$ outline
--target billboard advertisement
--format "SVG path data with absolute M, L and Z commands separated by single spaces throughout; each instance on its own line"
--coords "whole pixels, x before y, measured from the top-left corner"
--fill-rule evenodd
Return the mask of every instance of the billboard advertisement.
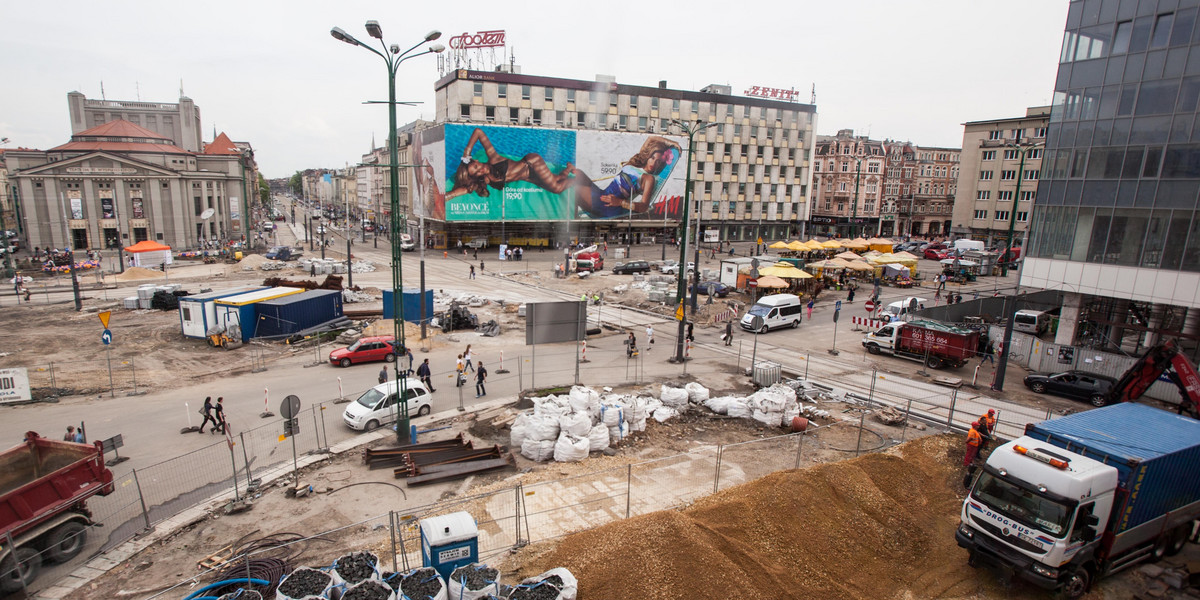
M 449 221 L 611 220 L 679 219 L 684 187 L 681 138 L 633 133 L 447 124 L 415 133 L 412 144 L 417 186 L 416 212 L 428 218 Z

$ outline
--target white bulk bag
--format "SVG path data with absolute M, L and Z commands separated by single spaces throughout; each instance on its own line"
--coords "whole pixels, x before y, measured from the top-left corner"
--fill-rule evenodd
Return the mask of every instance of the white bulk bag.
M 575 437 L 563 432 L 560 436 L 554 446 L 554 460 L 560 462 L 577 462 L 587 458 L 590 446 L 590 442 L 588 437 Z

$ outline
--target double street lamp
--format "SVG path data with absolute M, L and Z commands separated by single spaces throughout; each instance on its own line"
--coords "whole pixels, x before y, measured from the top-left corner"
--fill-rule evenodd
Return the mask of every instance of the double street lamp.
M 382 52 L 364 44 L 338 27 L 332 28 L 330 34 L 337 40 L 366 49 L 384 60 L 387 68 L 389 97 L 387 102 L 389 118 L 388 138 L 389 142 L 390 208 L 390 230 L 393 302 L 394 338 L 398 342 L 397 351 L 402 352 L 394 363 L 399 390 L 400 412 L 396 427 L 398 443 L 406 443 L 409 437 L 409 418 L 406 379 L 401 368 L 401 361 L 407 353 L 404 334 L 402 267 L 403 254 L 400 245 L 400 215 L 397 134 L 395 84 L 397 68 L 402 62 L 415 57 L 444 51 L 445 47 L 436 43 L 415 54 L 410 54 L 424 43 L 437 40 L 442 34 L 435 30 L 428 33 L 423 40 L 402 52 L 398 45 L 387 45 L 383 40 L 381 27 L 377 21 L 370 20 L 364 25 L 368 34 L 379 41 Z
M 691 175 L 692 171 L 692 157 L 695 134 L 718 125 L 718 123 L 706 123 L 702 121 L 687 122 L 672 118 L 671 123 L 679 127 L 686 135 L 688 139 L 688 151 L 684 201 L 681 214 L 681 228 L 679 238 L 680 244 L 680 257 L 677 271 L 678 283 L 677 293 L 678 307 L 676 313 L 676 317 L 678 321 L 678 331 L 675 356 L 671 360 L 676 363 L 685 361 L 685 339 L 686 335 L 684 314 L 685 284 L 688 276 L 686 267 L 687 259 L 688 222 L 690 218 L 690 199 L 692 191 Z M 695 263 L 695 271 L 699 270 L 699 246 L 697 241 L 697 257 Z
M 1042 143 L 1030 144 L 1018 144 L 1005 144 L 1009 148 L 1014 148 L 1019 154 L 1020 160 L 1012 206 L 1009 217 L 1009 223 L 1006 250 L 1001 259 L 1002 276 L 1007 278 L 1008 266 L 1012 261 L 1012 251 L 1015 234 L 1015 227 L 1024 173 L 1025 160 L 1028 152 L 1033 149 L 1042 147 Z

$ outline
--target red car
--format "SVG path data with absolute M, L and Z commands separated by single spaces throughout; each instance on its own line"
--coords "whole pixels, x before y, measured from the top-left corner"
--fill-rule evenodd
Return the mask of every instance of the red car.
M 948 253 L 944 250 L 940 249 L 934 249 L 930 248 L 925 250 L 924 255 L 924 259 L 936 260 L 940 261 L 948 257 Z
M 395 362 L 398 352 L 394 344 L 394 336 L 377 336 L 375 337 L 363 337 L 348 347 L 334 350 L 329 355 L 330 364 L 348 367 L 353 364 L 378 361 Z

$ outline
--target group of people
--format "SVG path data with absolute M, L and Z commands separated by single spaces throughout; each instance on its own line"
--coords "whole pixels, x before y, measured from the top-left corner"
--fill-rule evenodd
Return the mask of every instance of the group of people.
M 486 395 L 486 389 L 485 385 L 488 373 L 482 361 L 479 361 L 477 367 L 473 363 L 473 356 L 470 344 L 463 353 L 457 356 L 456 367 L 456 387 L 462 387 L 467 381 L 466 373 L 469 369 L 475 376 L 476 399 Z
M 971 476 L 975 469 L 975 461 L 986 448 L 987 444 L 992 440 L 997 422 L 996 411 L 991 408 L 978 419 L 973 422 L 967 432 L 966 443 L 963 465 L 969 469 L 964 479 L 964 487 L 968 486 Z
M 31 292 L 26 285 L 28 278 L 17 272 L 13 278 L 12 281 L 14 288 L 14 294 L 17 296 L 18 304 L 23 296 L 25 302 L 31 302 Z
M 86 439 L 84 433 L 84 429 L 81 423 L 79 428 L 69 425 L 65 434 L 64 433 L 63 441 L 77 443 L 86 443 Z
M 203 433 L 206 426 L 211 422 L 213 426 L 209 429 L 210 434 L 218 432 L 226 433 L 227 425 L 223 403 L 223 397 L 218 397 L 216 404 L 213 403 L 211 396 L 205 398 L 204 404 L 200 412 L 205 417 L 201 425 L 198 430 L 198 433 Z

